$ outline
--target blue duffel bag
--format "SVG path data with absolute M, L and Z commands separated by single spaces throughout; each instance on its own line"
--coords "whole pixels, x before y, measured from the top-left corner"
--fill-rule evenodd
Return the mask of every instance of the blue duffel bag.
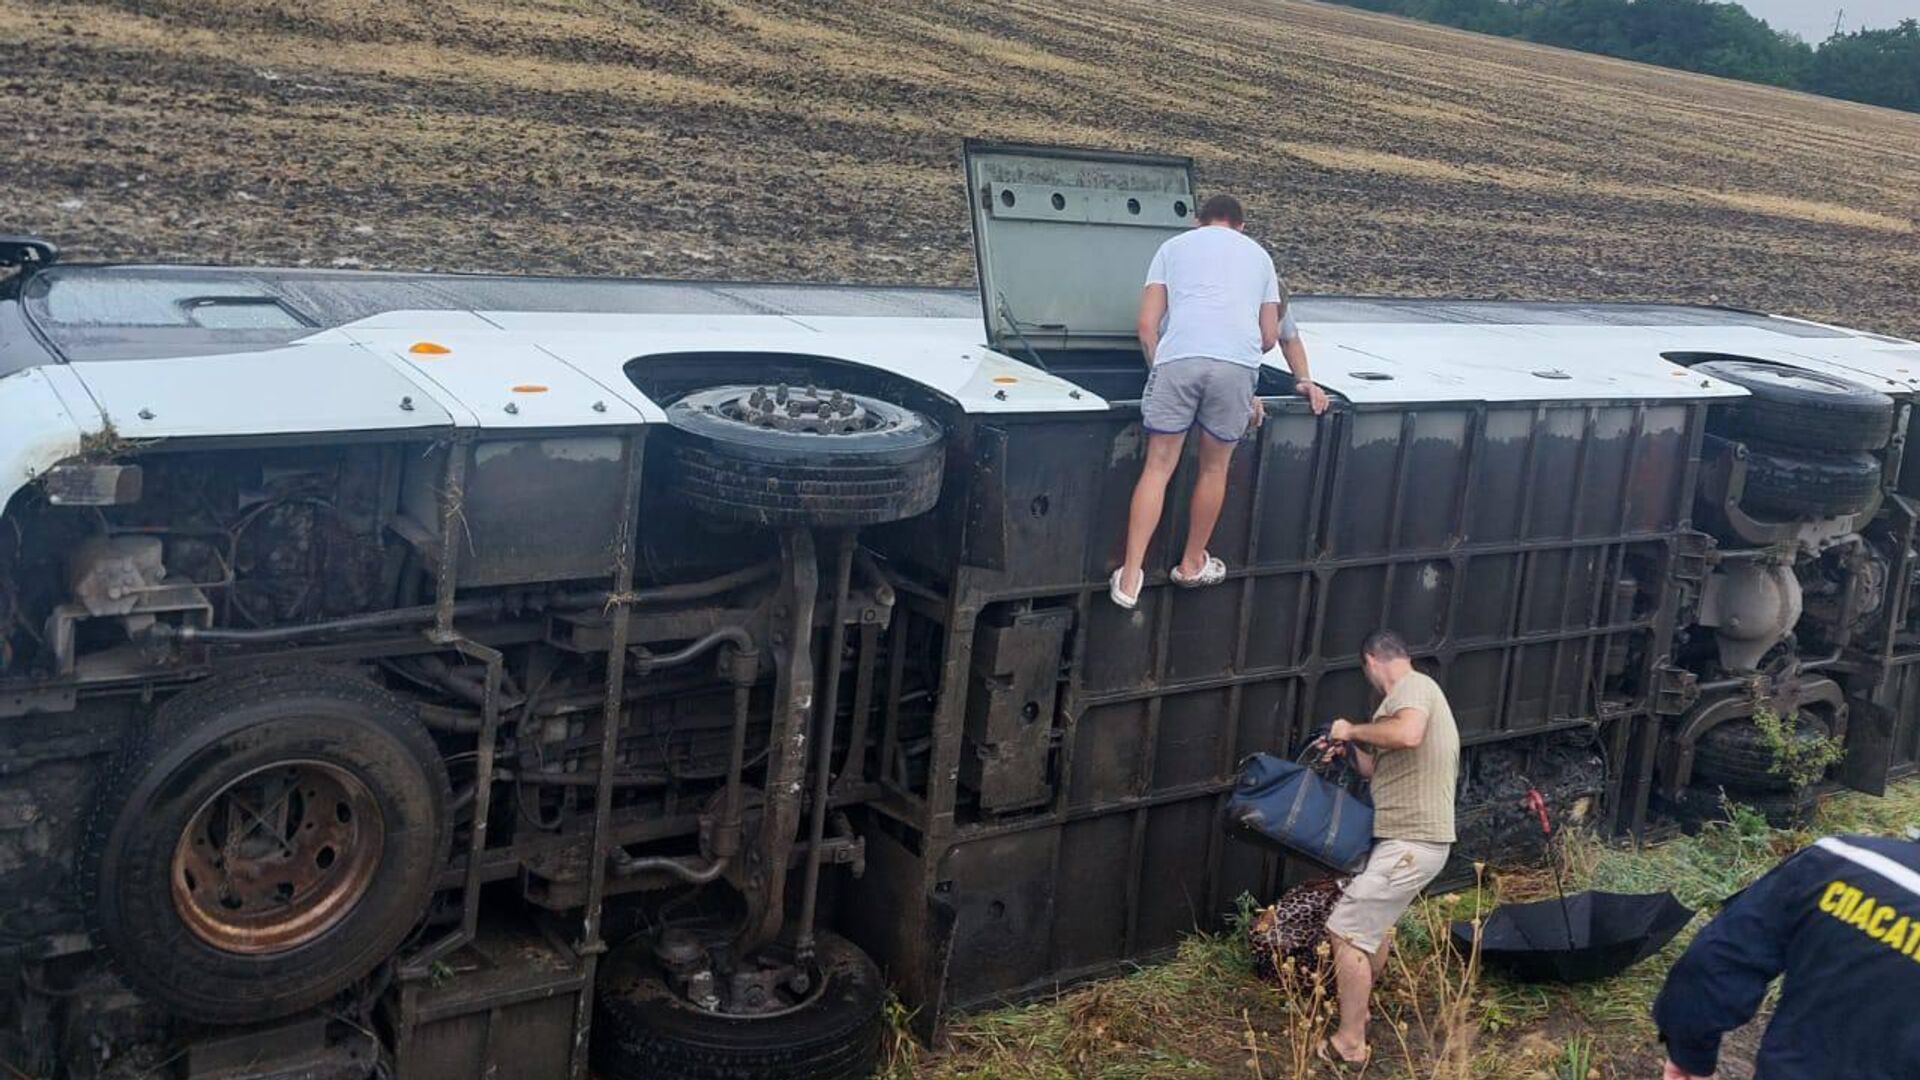
M 1299 856 L 1342 874 L 1356 873 L 1364 866 L 1372 845 L 1373 808 L 1340 784 L 1317 773 L 1312 767 L 1265 753 L 1254 754 L 1243 761 L 1224 813 L 1228 833 Z

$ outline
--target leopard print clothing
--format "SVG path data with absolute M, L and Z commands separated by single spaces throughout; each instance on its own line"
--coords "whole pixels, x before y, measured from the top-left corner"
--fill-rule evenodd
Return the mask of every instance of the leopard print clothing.
M 1327 878 L 1303 883 L 1287 891 L 1273 904 L 1259 911 L 1249 925 L 1247 933 L 1255 970 L 1262 979 L 1275 982 L 1280 981 L 1283 968 L 1302 973 L 1319 969 L 1325 960 L 1318 950 L 1327 939 L 1325 928 L 1330 912 L 1344 890 L 1342 880 Z

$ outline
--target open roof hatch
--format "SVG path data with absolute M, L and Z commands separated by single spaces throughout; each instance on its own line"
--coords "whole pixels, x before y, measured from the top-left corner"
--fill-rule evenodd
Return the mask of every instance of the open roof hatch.
M 1139 296 L 1151 257 L 1162 242 L 1196 223 L 1191 158 L 969 141 L 964 148 L 980 292 L 989 343 L 998 350 L 1020 356 L 1032 349 L 1108 349 L 1133 345 Z

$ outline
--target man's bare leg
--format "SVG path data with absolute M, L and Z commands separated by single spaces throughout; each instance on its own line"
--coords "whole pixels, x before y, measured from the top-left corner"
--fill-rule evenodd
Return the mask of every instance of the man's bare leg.
M 1143 568 L 1147 550 L 1162 515 L 1167 487 L 1179 463 L 1186 434 L 1148 434 L 1146 457 L 1132 497 L 1121 581 L 1121 589 L 1130 596 L 1138 596 L 1144 580 Z
M 1223 507 L 1230 463 L 1237 444 L 1224 442 L 1203 432 L 1197 443 L 1197 475 L 1190 505 L 1190 521 L 1184 552 L 1179 567 L 1183 576 L 1190 577 L 1198 574 L 1205 568 L 1208 544 L 1217 525 Z
M 1372 957 L 1337 936 L 1332 941 L 1340 1020 L 1338 1027 L 1331 1040 L 1333 1052 L 1343 1059 L 1354 1062 L 1363 1061 L 1368 1053 L 1366 1038 L 1369 1003 L 1377 965 L 1383 966 L 1386 953 L 1384 945 L 1378 952 L 1378 957 Z

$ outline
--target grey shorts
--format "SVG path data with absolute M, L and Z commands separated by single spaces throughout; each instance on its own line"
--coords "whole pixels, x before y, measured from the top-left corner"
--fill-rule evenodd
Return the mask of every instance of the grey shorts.
M 1197 423 L 1208 434 L 1219 441 L 1233 443 L 1243 438 L 1249 426 L 1258 370 L 1240 364 L 1202 357 L 1189 357 L 1156 364 L 1150 371 L 1141 403 L 1143 426 L 1152 434 L 1184 434 Z

